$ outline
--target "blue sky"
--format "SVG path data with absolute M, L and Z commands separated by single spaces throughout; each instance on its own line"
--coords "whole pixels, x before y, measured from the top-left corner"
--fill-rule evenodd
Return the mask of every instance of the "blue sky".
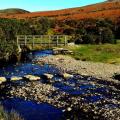
M 0 9 L 11 8 L 20 8 L 31 11 L 31 12 L 36 11 L 52 10 L 55 10 L 67 8 L 78 7 L 87 5 L 96 3 L 105 1 L 103 0 L 0 0 Z

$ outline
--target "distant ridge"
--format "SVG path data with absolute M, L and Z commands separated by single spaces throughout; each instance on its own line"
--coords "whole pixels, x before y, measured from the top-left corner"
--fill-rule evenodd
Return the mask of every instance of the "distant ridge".
M 14 14 L 21 14 L 30 13 L 30 12 L 22 9 L 16 8 L 8 8 L 10 9 L 6 9 L 0 10 L 0 14 L 5 14 L 9 15 Z
M 26 11 L 20 12 L 24 14 L 21 14 L 17 12 L 12 12 L 14 13 L 18 13 L 16 14 L 11 15 L 13 14 L 4 15 L 6 14 L 0 15 L 1 18 L 9 18 L 24 19 L 33 18 L 35 19 L 41 17 L 47 17 L 51 19 L 63 20 L 70 19 L 68 20 L 73 20 L 90 19 L 96 19 L 107 18 L 112 20 L 116 20 L 120 19 L 120 2 L 119 2 L 120 0 L 107 0 L 107 1 L 95 4 L 85 6 L 81 7 L 71 8 L 59 10 L 49 11 L 33 12 L 29 13 L 28 10 L 26 14 Z M 20 10 L 22 9 L 17 9 Z

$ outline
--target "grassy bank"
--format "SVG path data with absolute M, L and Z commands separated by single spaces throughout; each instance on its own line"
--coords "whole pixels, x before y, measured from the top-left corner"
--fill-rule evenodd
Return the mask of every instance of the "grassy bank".
M 19 114 L 14 111 L 13 110 L 9 113 L 6 112 L 0 104 L 0 120 L 23 120 L 19 115 Z
M 66 47 L 74 52 L 75 53 L 71 56 L 78 60 L 89 61 L 102 62 L 106 63 L 115 64 L 120 63 L 120 43 L 118 44 L 111 44 L 95 45 L 82 45 L 70 46 Z

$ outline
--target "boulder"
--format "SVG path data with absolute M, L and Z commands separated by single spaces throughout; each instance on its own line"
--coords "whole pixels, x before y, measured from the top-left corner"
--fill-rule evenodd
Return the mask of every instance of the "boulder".
M 73 51 L 67 49 L 61 48 L 55 48 L 54 47 L 53 52 L 54 55 L 63 54 L 73 54 Z
M 4 77 L 0 77 L 0 84 L 2 84 L 2 83 L 7 81 L 8 80 Z
M 12 81 L 16 81 L 24 79 L 21 77 L 14 76 L 13 77 L 12 76 L 10 80 Z
M 47 79 L 52 79 L 54 76 L 51 74 L 46 73 L 42 76 L 45 77 Z
M 68 42 L 68 46 L 75 46 L 75 43 L 73 42 L 69 43 Z
M 24 78 L 30 81 L 36 81 L 42 79 L 38 76 L 30 75 L 25 75 Z
M 64 79 L 66 79 L 73 78 L 73 75 L 67 73 L 63 73 L 63 75 L 62 75 Z
M 63 48 L 54 48 L 53 50 L 53 54 L 56 55 L 61 54 L 61 50 L 62 52 Z

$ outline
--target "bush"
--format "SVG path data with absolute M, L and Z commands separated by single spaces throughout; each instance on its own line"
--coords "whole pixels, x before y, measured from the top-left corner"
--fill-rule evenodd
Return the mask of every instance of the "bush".
M 94 44 L 95 43 L 95 39 L 94 35 L 90 34 L 87 34 L 82 37 L 83 41 L 83 44 Z
M 102 39 L 102 43 L 113 43 L 111 44 L 115 43 L 114 36 L 112 30 L 108 28 L 104 28 L 102 32 L 101 39 Z
M 75 44 L 81 44 L 83 41 L 81 35 L 76 35 L 74 39 L 75 40 Z

